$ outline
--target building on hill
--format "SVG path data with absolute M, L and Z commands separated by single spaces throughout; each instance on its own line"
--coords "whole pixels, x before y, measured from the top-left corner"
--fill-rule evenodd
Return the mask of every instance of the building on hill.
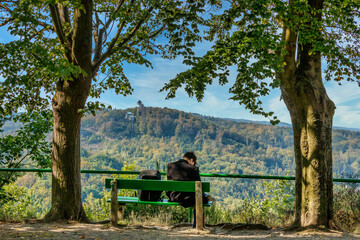
M 125 115 L 125 119 L 131 122 L 135 120 L 135 117 L 132 112 L 127 112 Z
M 125 115 L 125 119 L 129 121 L 131 125 L 131 132 L 133 136 L 134 134 L 134 123 L 136 119 L 135 118 L 135 117 L 132 112 L 127 112 Z

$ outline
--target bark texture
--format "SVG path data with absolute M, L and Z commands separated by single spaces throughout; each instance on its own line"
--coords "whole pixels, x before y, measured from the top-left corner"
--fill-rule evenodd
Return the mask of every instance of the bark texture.
M 294 140 L 296 167 L 296 225 L 304 227 L 309 226 L 324 226 L 328 227 L 329 222 L 332 216 L 332 153 L 331 149 L 332 137 L 332 122 L 335 106 L 326 93 L 321 77 L 321 58 L 319 52 L 314 56 L 309 56 L 306 49 L 300 55 L 300 64 L 291 83 L 282 88 L 282 95 L 290 113 L 294 132 Z
M 283 39 L 287 44 L 286 46 L 287 54 L 285 57 L 285 71 L 280 74 L 282 96 L 287 107 L 290 113 L 294 135 L 294 141 L 296 168 L 296 181 L 295 185 L 296 193 L 296 201 L 295 205 L 296 211 L 294 226 L 299 227 L 328 227 L 333 214 L 333 193 L 332 170 L 332 122 L 335 109 L 334 103 L 329 99 L 322 81 L 321 70 L 321 52 L 313 52 L 313 47 L 311 43 L 303 45 L 297 45 L 296 34 L 290 29 L 284 28 Z M 310 0 L 309 3 L 312 8 L 322 9 L 323 0 Z M 322 19 L 320 14 L 315 17 Z
M 92 38 L 92 1 L 88 0 L 82 0 L 81 3 L 85 9 L 75 9 L 73 23 L 73 32 L 67 35 L 72 37 L 65 40 L 61 33 L 61 25 L 64 21 L 68 21 L 67 12 L 60 6 L 55 5 L 51 6 L 54 25 L 59 26 L 57 32 L 59 40 L 63 43 L 67 50 L 65 56 L 68 60 L 87 73 L 77 76 L 73 76 L 70 81 L 59 80 L 57 84 L 57 89 L 52 103 L 53 111 L 53 135 L 52 158 L 52 203 L 50 211 L 44 219 L 48 221 L 69 220 L 88 222 L 86 215 L 82 206 L 81 193 L 80 166 L 80 130 L 82 113 L 80 112 L 84 107 L 90 90 L 91 82 L 91 60 Z M 58 12 L 62 13 L 61 18 Z

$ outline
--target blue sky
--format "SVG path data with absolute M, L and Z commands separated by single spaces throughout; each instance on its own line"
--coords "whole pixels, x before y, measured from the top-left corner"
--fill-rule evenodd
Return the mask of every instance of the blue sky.
M 179 90 L 175 99 L 165 100 L 166 93 L 158 91 L 164 84 L 174 77 L 180 72 L 186 70 L 186 66 L 183 65 L 181 59 L 170 60 L 164 60 L 159 57 L 153 57 L 152 60 L 154 67 L 153 69 L 132 65 L 125 69 L 128 77 L 134 89 L 133 94 L 125 97 L 115 95 L 113 91 L 106 92 L 101 99 L 104 103 L 112 105 L 115 108 L 122 109 L 136 106 L 136 101 L 141 100 L 145 106 L 164 107 L 172 108 L 188 112 L 199 113 L 204 115 L 227 118 L 245 119 L 261 121 L 266 121 L 269 119 L 251 113 L 238 103 L 228 99 L 232 96 L 227 92 L 232 84 L 230 83 L 224 86 L 219 86 L 216 81 L 214 85 L 208 87 L 202 102 L 197 102 L 196 98 L 189 98 L 183 89 Z M 340 86 L 334 82 L 326 82 L 325 84 L 328 95 L 336 103 L 336 110 L 334 118 L 334 125 L 339 126 L 353 128 L 360 128 L 360 87 L 355 83 L 344 83 Z M 280 90 L 274 89 L 271 94 L 263 99 L 263 105 L 265 110 L 274 111 L 282 122 L 290 123 L 290 117 L 283 101 L 280 101 Z
M 215 80 L 214 85 L 208 87 L 202 102 L 197 102 L 195 98 L 189 98 L 182 88 L 179 90 L 175 99 L 165 100 L 166 93 L 159 91 L 163 86 L 167 82 L 174 77 L 178 73 L 187 69 L 180 58 L 171 61 L 163 59 L 154 55 L 151 59 L 154 69 L 128 64 L 124 65 L 126 73 L 134 89 L 133 94 L 125 97 L 115 94 L 114 91 L 108 91 L 102 95 L 101 102 L 108 104 L 117 109 L 122 109 L 136 106 L 137 101 L 141 100 L 145 106 L 162 107 L 166 107 L 205 115 L 225 118 L 246 119 L 260 121 L 267 121 L 269 120 L 261 116 L 251 114 L 250 112 L 236 102 L 229 100 L 230 95 L 228 91 L 232 84 L 230 78 L 230 83 L 224 86 L 219 86 Z M 355 83 L 349 83 L 345 82 L 340 86 L 334 82 L 326 82 L 325 84 L 329 97 L 336 103 L 336 110 L 334 118 L 334 126 L 338 126 L 352 128 L 360 128 L 360 87 Z M 283 101 L 280 101 L 280 91 L 275 88 L 270 95 L 262 99 L 264 110 L 274 111 L 282 122 L 290 123 L 290 117 Z M 0 42 L 4 43 L 12 40 L 12 38 L 5 28 L 0 28 Z M 200 55 L 210 48 L 210 44 L 205 42 L 198 45 L 195 51 Z

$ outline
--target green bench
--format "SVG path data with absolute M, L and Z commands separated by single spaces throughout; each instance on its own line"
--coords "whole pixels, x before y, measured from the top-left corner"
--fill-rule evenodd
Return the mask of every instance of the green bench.
M 111 200 L 107 200 L 111 203 L 111 222 L 115 227 L 118 223 L 118 219 L 122 219 L 123 206 L 127 204 L 141 204 L 154 205 L 177 206 L 181 206 L 176 202 L 171 202 L 166 199 L 161 200 L 156 202 L 148 201 L 141 201 L 136 197 L 128 197 L 118 196 L 118 189 L 150 190 L 155 191 L 168 191 L 191 192 L 195 192 L 196 204 L 195 203 L 196 215 L 196 229 L 201 230 L 204 228 L 204 206 L 210 206 L 212 203 L 203 204 L 203 192 L 210 192 L 210 182 L 192 181 L 179 181 L 157 180 L 124 179 L 105 179 L 105 186 L 107 189 L 111 189 Z

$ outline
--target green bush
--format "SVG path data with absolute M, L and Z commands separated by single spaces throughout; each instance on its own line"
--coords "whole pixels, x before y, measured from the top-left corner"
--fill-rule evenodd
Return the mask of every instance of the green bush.
M 360 191 L 357 184 L 353 183 L 349 184 L 350 183 L 338 184 L 334 185 L 334 214 L 333 219 L 335 226 L 345 231 L 352 232 L 358 229 L 360 225 Z
M 48 208 L 44 208 L 42 196 L 36 195 L 34 191 L 29 189 L 25 187 L 18 187 L 13 184 L 9 184 L 4 187 L 5 192 L 11 195 L 12 199 L 5 202 L 1 204 L 0 209 L 0 220 L 5 221 L 13 220 L 14 221 L 19 221 L 23 220 L 27 218 L 38 218 L 47 212 Z

